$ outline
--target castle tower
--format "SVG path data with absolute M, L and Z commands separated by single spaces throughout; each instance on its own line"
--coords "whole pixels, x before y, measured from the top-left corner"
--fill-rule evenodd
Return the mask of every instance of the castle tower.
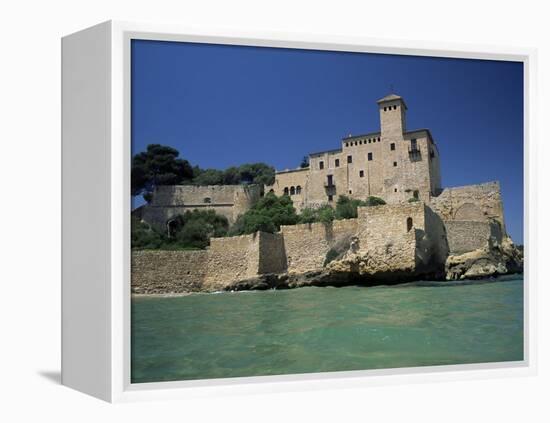
M 401 139 L 406 129 L 406 113 L 407 107 L 402 97 L 394 94 L 391 94 L 377 101 L 379 107 L 381 134 L 382 138 L 397 139 Z

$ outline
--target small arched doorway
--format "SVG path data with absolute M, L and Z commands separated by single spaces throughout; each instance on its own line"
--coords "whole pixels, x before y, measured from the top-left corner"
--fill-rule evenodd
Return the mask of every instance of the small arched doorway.
M 413 225 L 413 219 L 410 217 L 408 217 L 406 221 L 407 227 L 407 232 L 408 232 L 412 229 Z
M 167 233 L 168 238 L 172 238 L 175 237 L 177 231 L 179 226 L 179 223 L 177 219 L 170 219 L 172 220 L 167 221 L 166 225 Z

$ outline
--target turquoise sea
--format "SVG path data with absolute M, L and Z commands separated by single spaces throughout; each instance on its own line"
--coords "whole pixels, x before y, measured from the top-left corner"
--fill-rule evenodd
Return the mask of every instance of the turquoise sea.
M 391 286 L 365 287 L 313 287 L 285 290 L 207 293 L 178 297 L 136 297 L 132 299 L 132 383 L 319 372 L 436 365 L 514 361 L 523 359 L 523 277 L 517 275 L 495 280 L 460 283 L 428 282 Z

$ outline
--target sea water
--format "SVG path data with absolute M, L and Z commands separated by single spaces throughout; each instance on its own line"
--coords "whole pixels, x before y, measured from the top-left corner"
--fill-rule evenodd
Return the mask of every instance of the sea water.
M 501 279 L 460 283 L 424 282 L 392 286 L 364 287 L 352 286 L 339 288 L 311 287 L 288 290 L 206 293 L 177 297 L 137 297 L 132 299 L 131 379 L 133 383 L 147 382 L 320 372 L 457 364 L 514 361 L 523 360 L 523 276 L 513 276 Z

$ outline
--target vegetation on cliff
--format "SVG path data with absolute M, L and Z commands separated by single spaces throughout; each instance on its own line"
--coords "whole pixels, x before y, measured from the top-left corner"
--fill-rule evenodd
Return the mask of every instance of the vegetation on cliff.
M 275 175 L 275 168 L 264 163 L 256 163 L 246 164 L 236 167 L 231 167 L 225 170 L 211 169 L 202 169 L 198 166 L 192 167 L 188 161 L 179 157 L 179 151 L 173 148 L 157 144 L 149 144 L 145 152 L 136 153 L 132 160 L 131 183 L 131 192 L 133 196 L 143 195 L 144 199 L 149 202 L 155 187 L 162 185 L 176 185 L 180 184 L 199 185 L 227 185 L 250 184 L 270 185 L 274 183 Z

